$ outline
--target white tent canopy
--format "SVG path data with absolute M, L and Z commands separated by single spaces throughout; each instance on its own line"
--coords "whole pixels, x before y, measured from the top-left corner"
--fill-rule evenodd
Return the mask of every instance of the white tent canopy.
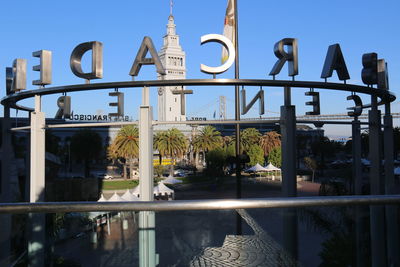
M 281 169 L 276 167 L 271 163 L 270 163 L 265 167 L 266 171 L 281 171 Z
M 139 197 L 140 193 L 140 185 L 139 185 L 134 188 L 133 189 L 131 193 L 137 197 Z
M 182 181 L 175 178 L 171 176 L 170 176 L 164 180 L 163 181 L 164 184 L 173 184 L 182 183 Z
M 108 198 L 108 201 L 113 202 L 121 202 L 126 201 L 115 192 L 109 200 Z
M 128 188 L 125 193 L 122 195 L 122 199 L 124 199 L 124 201 L 138 201 L 139 199 L 138 197 L 130 192 Z
M 250 168 L 245 171 L 247 172 L 256 172 L 267 171 L 266 168 L 263 167 L 258 163 L 252 167 L 250 167 Z
M 103 195 L 102 193 L 100 198 L 99 198 L 97 202 L 106 202 L 107 201 Z
M 173 190 L 169 188 L 161 181 L 162 182 L 159 182 L 157 186 L 155 186 L 153 191 L 156 196 L 156 194 L 165 195 L 170 195 L 174 193 L 174 190 Z
M 167 196 L 171 196 L 173 199 L 174 191 L 174 190 L 167 187 L 163 182 L 159 182 L 159 184 L 153 188 L 153 192 L 154 196 L 163 196 L 161 195 Z M 132 192 L 133 195 L 139 198 L 140 194 L 140 184 L 134 188 Z

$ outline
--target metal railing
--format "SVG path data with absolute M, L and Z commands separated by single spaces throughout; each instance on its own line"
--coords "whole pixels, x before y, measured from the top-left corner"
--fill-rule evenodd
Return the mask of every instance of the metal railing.
M 215 199 L 203 200 L 192 200 L 158 201 L 113 202 L 47 202 L 25 203 L 0 203 L 0 213 L 41 213 L 76 212 L 103 211 L 168 211 L 191 210 L 211 210 L 234 209 L 276 208 L 294 208 L 322 206 L 368 205 L 396 204 L 400 204 L 400 195 L 369 195 L 367 196 L 337 196 L 315 197 L 300 197 L 278 198 L 261 198 L 231 199 L 219 200 Z

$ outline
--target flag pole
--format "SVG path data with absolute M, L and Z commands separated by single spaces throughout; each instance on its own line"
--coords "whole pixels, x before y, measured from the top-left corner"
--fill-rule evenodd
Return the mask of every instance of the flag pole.
M 239 200 L 241 197 L 241 170 L 240 153 L 241 155 L 240 146 L 240 124 L 236 122 L 235 129 L 235 140 L 236 162 L 236 196 Z M 234 39 L 235 51 L 235 79 L 239 79 L 239 56 L 238 49 L 239 51 L 238 38 L 238 19 L 237 0 L 233 0 L 234 6 L 234 19 L 235 35 Z M 240 120 L 240 102 L 239 87 L 237 84 L 235 87 L 235 120 L 238 121 Z M 236 225 L 237 229 L 236 228 L 237 235 L 242 235 L 241 219 L 241 215 L 237 214 L 237 221 Z
M 237 0 L 233 0 L 234 2 L 234 9 L 235 33 L 235 74 L 235 79 L 239 79 L 239 51 L 238 32 L 238 15 L 237 4 Z M 240 118 L 240 113 L 238 113 L 238 118 Z M 239 103 L 238 98 L 236 100 L 237 103 Z M 238 91 L 238 86 L 236 86 L 237 88 Z

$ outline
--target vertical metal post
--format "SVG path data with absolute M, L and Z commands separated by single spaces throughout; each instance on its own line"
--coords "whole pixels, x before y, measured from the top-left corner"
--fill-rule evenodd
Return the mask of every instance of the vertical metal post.
M 111 234 L 110 223 L 110 218 L 109 213 L 106 213 L 107 228 L 107 232 L 109 236 Z
M 30 203 L 39 202 L 45 202 L 45 129 L 44 131 L 45 123 L 45 114 L 41 110 L 41 97 L 37 94 L 35 97 L 35 110 L 31 114 L 31 139 L 30 164 L 31 168 L 30 175 Z M 29 266 L 44 266 L 45 250 L 45 214 L 30 214 L 31 224 L 31 236 L 28 243 Z
M 353 178 L 354 184 L 353 189 L 354 189 L 353 193 L 356 195 L 362 195 L 362 176 L 361 153 L 361 133 L 360 129 L 362 125 L 356 116 L 352 123 L 352 144 L 353 166 Z M 356 258 L 358 267 L 362 267 L 366 265 L 364 252 L 365 242 L 364 238 L 365 234 L 365 227 L 363 221 L 363 213 L 364 207 L 357 206 L 355 208 L 356 240 Z
M 10 169 L 11 161 L 10 157 L 12 152 L 11 142 L 10 125 L 10 109 L 7 103 L 4 107 L 4 116 L 2 124 L 2 142 L 1 146 L 2 150 L 1 161 L 1 167 L 0 190 L 0 202 L 11 202 L 10 177 Z M 0 265 L 8 266 L 10 264 L 9 260 L 11 253 L 11 246 L 10 242 L 11 230 L 11 214 L 2 214 L 0 217 L 0 224 L 2 229 L 0 232 L 0 242 L 1 246 L 0 253 Z
M 149 104 L 149 88 L 144 86 L 142 96 L 142 106 L 140 107 L 139 122 L 139 167 L 140 179 L 139 177 L 140 185 L 140 201 L 154 201 L 153 189 L 154 185 L 153 180 L 153 137 L 152 114 L 152 108 Z M 157 265 L 156 255 L 155 238 L 155 213 L 151 211 L 139 212 L 139 266 L 144 267 L 151 267 Z
M 362 175 L 361 154 L 361 134 L 360 127 L 361 129 L 361 124 L 357 117 L 356 117 L 352 123 L 352 144 L 353 164 L 353 168 L 354 190 L 354 194 L 357 195 L 361 195 L 362 193 Z
M 390 107 L 390 103 L 385 103 L 384 130 L 384 155 L 385 163 L 384 161 L 385 181 L 385 194 L 389 195 L 399 193 L 395 191 L 394 181 L 394 153 L 393 144 L 394 146 L 393 137 L 393 119 L 391 113 Z M 398 214 L 397 207 L 393 205 L 385 205 L 386 225 L 386 231 L 387 239 L 386 237 L 387 247 L 387 257 L 389 266 L 400 266 L 399 252 L 399 242 L 398 219 Z
M 369 112 L 369 152 L 371 164 L 370 171 L 370 193 L 373 195 L 377 195 L 382 194 L 383 191 L 381 187 L 381 172 L 380 168 L 381 160 L 380 154 L 381 150 L 380 142 L 381 122 L 381 116 L 380 112 L 377 108 L 377 96 L 371 96 L 371 109 Z M 383 206 L 379 205 L 370 206 L 370 218 L 371 246 L 372 266 L 377 267 L 386 266 L 386 244 L 383 237 L 385 236 L 384 221 L 385 215 Z
M 43 202 L 45 199 L 44 195 L 45 183 L 45 129 L 44 131 L 45 123 L 45 114 L 41 110 L 41 98 L 38 94 L 35 97 L 35 111 L 31 115 L 31 157 L 30 161 L 31 165 L 31 173 L 30 196 L 30 202 Z
M 291 87 L 285 87 L 284 90 L 285 99 L 284 101 L 285 105 L 281 107 L 281 117 L 280 122 L 282 141 L 282 197 L 297 197 L 296 164 L 296 123 L 295 106 L 291 105 Z M 283 211 L 283 226 L 284 230 L 283 234 L 284 250 L 292 256 L 294 260 L 297 260 L 297 245 L 298 241 L 297 232 L 297 212 L 296 208 L 288 208 Z
M 237 123 L 235 126 L 235 136 L 236 166 L 236 196 L 239 200 L 242 194 L 241 189 L 241 172 L 240 153 L 241 155 L 240 146 L 240 124 Z M 234 14 L 235 38 L 234 42 L 235 48 L 235 79 L 239 79 L 239 53 L 238 30 L 238 17 L 237 0 L 234 0 Z M 240 96 L 239 87 L 237 84 L 235 87 L 235 120 L 238 121 L 240 120 Z M 242 235 L 242 223 L 240 214 L 237 214 L 236 219 L 236 235 Z

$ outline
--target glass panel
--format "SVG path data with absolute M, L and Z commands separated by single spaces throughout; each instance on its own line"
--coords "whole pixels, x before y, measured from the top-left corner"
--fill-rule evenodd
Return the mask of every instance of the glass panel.
M 35 261 L 40 266 L 51 263 L 55 266 L 138 266 L 138 235 L 137 216 L 132 212 L 113 212 L 107 213 L 91 212 L 89 213 L 71 213 L 20 215 L 5 216 L 1 215 L 0 220 L 3 230 L 7 227 L 7 223 L 11 222 L 11 235 L 7 235 L 4 231 L 1 235 L 7 238 L 1 242 L 0 266 L 27 266 L 29 262 Z
M 27 266 L 29 261 L 36 261 L 41 266 L 47 263 L 52 263 L 56 266 L 138 266 L 142 256 L 140 247 L 154 248 L 150 258 L 160 262 L 158 266 L 293 266 L 297 263 L 300 266 L 369 266 L 374 262 L 388 266 L 396 260 L 398 241 L 398 206 L 347 206 L 343 207 L 317 207 L 307 208 L 189 211 L 153 212 L 156 226 L 152 225 L 151 214 L 141 221 L 149 221 L 149 227 L 139 227 L 139 213 L 129 212 L 44 214 L 22 215 L 0 215 L 2 230 L 11 229 L 0 233 L 1 243 L 0 266 Z

